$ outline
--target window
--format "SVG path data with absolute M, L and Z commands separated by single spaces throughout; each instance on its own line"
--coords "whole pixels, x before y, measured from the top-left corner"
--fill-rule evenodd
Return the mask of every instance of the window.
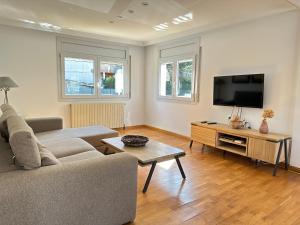
M 128 67 L 127 50 L 125 49 L 108 46 L 103 47 L 92 43 L 91 44 L 71 41 L 69 42 L 64 40 L 58 39 L 58 45 L 60 61 L 60 95 L 62 99 L 96 99 L 113 98 L 115 99 L 120 98 L 124 99 L 129 98 L 129 89 L 130 77 L 128 71 L 129 71 Z
M 174 100 L 190 102 L 196 102 L 198 98 L 198 80 L 197 76 L 198 70 L 196 65 L 198 65 L 197 57 L 200 52 L 196 52 L 197 46 L 196 42 L 191 42 L 191 43 L 169 46 L 160 49 L 160 60 L 159 77 L 159 98 L 166 100 Z
M 181 58 L 183 59 L 174 60 L 171 62 L 166 63 L 162 62 L 160 65 L 160 78 L 159 97 L 167 97 L 168 99 L 175 98 L 173 99 L 191 100 L 194 90 L 193 86 L 194 82 L 194 58 Z

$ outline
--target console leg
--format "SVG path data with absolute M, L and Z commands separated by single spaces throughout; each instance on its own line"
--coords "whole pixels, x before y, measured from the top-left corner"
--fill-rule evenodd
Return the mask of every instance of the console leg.
M 205 149 L 205 145 L 203 143 L 202 148 L 202 153 L 203 153 Z
M 276 163 L 273 170 L 273 176 L 276 176 L 276 174 L 279 164 L 281 154 L 283 146 L 283 141 L 284 143 L 283 139 L 281 142 L 280 140 L 280 144 L 276 160 Z
M 289 143 L 288 152 L 288 165 L 290 165 L 291 152 L 292 148 L 292 139 L 289 139 Z
M 191 140 L 190 143 L 189 148 L 192 148 L 193 142 L 193 140 Z
M 284 146 L 285 160 L 285 170 L 288 170 L 289 164 L 289 158 L 288 153 L 287 140 L 284 140 Z

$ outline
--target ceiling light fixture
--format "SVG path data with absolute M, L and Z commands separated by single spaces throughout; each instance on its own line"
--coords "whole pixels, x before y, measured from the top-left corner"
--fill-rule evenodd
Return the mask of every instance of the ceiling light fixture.
M 129 9 L 128 12 L 132 14 L 134 13 L 134 10 Z
M 193 14 L 194 13 L 190 12 L 184 15 L 184 16 L 190 19 L 191 21 L 193 18 Z
M 36 22 L 31 20 L 23 19 L 20 21 L 31 24 L 36 24 Z
M 162 23 L 153 27 L 154 30 L 159 31 L 166 31 L 169 27 L 168 23 L 164 22 L 166 23 Z
M 47 30 L 55 30 L 56 31 L 61 30 L 61 27 L 48 23 L 44 22 L 38 24 L 43 28 Z
M 188 18 L 184 16 L 179 16 L 179 18 L 185 21 L 189 21 L 189 18 Z
M 124 19 L 123 16 L 119 15 L 118 17 L 117 15 L 117 19 L 121 20 Z
M 147 2 L 142 2 L 143 7 L 144 6 L 148 6 L 150 4 Z
M 176 25 L 177 25 L 181 23 L 189 22 L 193 20 L 193 14 L 194 13 L 190 12 L 184 15 L 179 16 L 174 18 L 173 19 L 172 23 Z
M 182 20 L 178 18 L 174 18 L 173 21 L 176 21 L 180 23 L 183 22 Z

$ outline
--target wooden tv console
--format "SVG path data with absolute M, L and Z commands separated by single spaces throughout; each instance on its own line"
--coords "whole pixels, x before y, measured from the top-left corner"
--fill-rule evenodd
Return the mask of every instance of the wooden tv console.
M 249 129 L 232 129 L 229 125 L 221 124 L 210 124 L 198 122 L 193 122 L 191 125 L 191 139 L 190 148 L 192 147 L 193 141 L 196 141 L 205 145 L 251 158 L 274 164 L 273 176 L 275 176 L 280 162 L 285 162 L 285 169 L 288 169 L 291 150 L 292 138 L 288 135 L 271 133 L 267 134 L 260 134 L 257 130 Z M 284 157 L 281 153 L 284 148 Z

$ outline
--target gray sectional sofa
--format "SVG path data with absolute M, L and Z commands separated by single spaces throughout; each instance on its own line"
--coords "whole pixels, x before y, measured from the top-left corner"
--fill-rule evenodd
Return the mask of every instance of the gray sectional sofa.
M 120 225 L 134 220 L 136 213 L 137 179 L 137 160 L 126 153 L 121 153 L 110 155 L 104 155 L 95 148 L 101 148 L 101 139 L 117 136 L 117 132 L 104 127 L 98 126 L 79 128 L 62 128 L 62 119 L 58 118 L 36 119 L 28 120 L 25 126 L 20 119 L 16 117 L 11 107 L 5 106 L 4 108 L 9 108 L 10 115 L 2 115 L 0 122 L 3 126 L 1 132 L 4 137 L 0 139 L 0 225 L 105 225 Z M 23 153 L 30 144 L 37 144 L 40 154 L 36 155 L 42 161 L 37 164 L 32 164 L 25 166 L 27 158 L 22 158 Z M 46 154 L 42 154 L 42 149 L 46 150 Z M 26 137 L 20 144 L 22 136 Z M 5 138 L 10 141 L 5 142 Z

